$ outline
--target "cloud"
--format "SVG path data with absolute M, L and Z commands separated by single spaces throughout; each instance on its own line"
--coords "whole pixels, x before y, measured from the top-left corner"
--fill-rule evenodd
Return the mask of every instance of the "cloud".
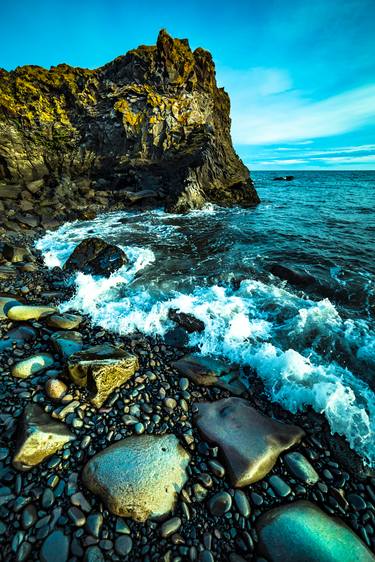
M 313 94 L 294 88 L 291 78 L 286 70 L 271 68 L 257 68 L 244 71 L 224 71 L 221 75 L 222 80 L 230 94 L 232 103 L 232 135 L 235 143 L 245 145 L 256 145 L 275 144 L 281 142 L 305 142 L 315 138 L 322 138 L 349 132 L 371 123 L 375 123 L 375 83 L 370 84 L 332 95 L 323 99 L 313 100 Z

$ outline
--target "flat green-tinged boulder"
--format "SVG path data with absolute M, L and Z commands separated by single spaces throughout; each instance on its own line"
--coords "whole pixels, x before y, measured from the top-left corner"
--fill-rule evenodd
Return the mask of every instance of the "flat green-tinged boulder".
M 282 423 L 261 414 L 244 399 L 233 397 L 210 403 L 195 403 L 196 413 L 194 421 L 205 439 L 219 446 L 227 465 L 230 479 L 233 486 L 242 487 L 258 481 L 265 477 L 272 469 L 281 453 L 299 442 L 304 434 L 303 430 L 296 426 Z
M 82 350 L 83 344 L 82 336 L 79 332 L 70 330 L 62 330 L 54 333 L 51 337 L 51 341 L 56 351 L 60 354 L 62 358 L 66 359 L 72 355 Z
M 56 312 L 56 308 L 44 306 L 26 305 L 21 305 L 19 306 L 12 306 L 7 313 L 7 318 L 14 321 L 19 321 L 38 320 L 47 316 L 54 314 Z
M 78 315 L 74 314 L 64 313 L 66 314 L 54 314 L 46 318 L 45 323 L 48 327 L 60 330 L 74 330 L 79 326 L 82 321 L 82 317 Z
M 246 388 L 240 379 L 239 367 L 208 356 L 197 354 L 188 354 L 171 364 L 183 375 L 191 380 L 196 384 L 202 386 L 216 386 L 227 390 L 233 394 L 239 396 L 246 392 Z
M 93 405 L 99 408 L 113 391 L 119 387 L 132 377 L 139 367 L 138 357 L 120 348 L 107 344 L 92 347 L 74 354 L 69 357 L 67 364 L 68 373 L 72 381 L 77 385 L 81 387 L 87 387 L 91 396 L 90 400 Z
M 259 548 L 262 555 L 266 557 L 269 562 L 367 562 L 373 562 L 375 558 L 358 536 L 338 518 L 330 517 L 313 504 L 307 501 L 297 501 L 297 502 L 275 508 L 263 514 L 257 522 L 257 530 L 259 538 Z
M 13 464 L 15 468 L 22 471 L 26 471 L 39 464 L 59 450 L 67 443 L 75 438 L 65 425 L 59 421 L 53 419 L 47 414 L 36 404 L 28 404 L 25 409 L 20 423 L 18 445 L 13 460 Z
M 180 444 L 175 434 L 167 435 L 145 435 L 133 436 L 117 442 L 94 456 L 85 466 L 82 475 L 83 483 L 90 491 L 99 496 L 113 514 L 131 518 L 142 523 L 150 518 L 159 518 L 169 513 L 174 507 L 178 494 L 187 480 L 186 469 L 190 460 L 190 456 Z
M 25 379 L 32 375 L 34 375 L 48 368 L 53 365 L 54 361 L 53 357 L 49 354 L 38 354 L 29 357 L 19 362 L 13 367 L 12 371 L 12 375 L 17 378 Z

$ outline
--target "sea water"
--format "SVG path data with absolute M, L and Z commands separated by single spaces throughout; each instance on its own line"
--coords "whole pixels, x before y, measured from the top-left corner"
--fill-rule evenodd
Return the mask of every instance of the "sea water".
M 375 405 L 373 389 L 375 385 L 375 259 L 375 172 L 291 172 L 296 178 L 291 182 L 273 182 L 274 172 L 256 172 L 252 174 L 262 203 L 253 209 L 208 207 L 184 215 L 166 214 L 162 210 L 106 213 L 91 221 L 68 223 L 36 242 L 48 265 L 61 267 L 76 245 L 84 238 L 98 236 L 123 248 L 130 262 L 107 279 L 79 273 L 74 275 L 75 293 L 72 299 L 60 306 L 63 311 L 72 308 L 90 315 L 95 324 L 124 335 L 137 330 L 150 335 L 162 335 L 175 325 L 168 317 L 170 307 L 191 314 L 205 323 L 205 331 L 190 335 L 190 343 L 208 354 L 253 367 L 262 379 L 269 397 L 293 412 L 310 407 L 326 416 L 332 431 L 345 436 L 352 447 L 371 465 L 375 464 L 374 430 L 375 426 Z M 270 273 L 274 264 L 282 265 L 310 277 L 296 286 Z

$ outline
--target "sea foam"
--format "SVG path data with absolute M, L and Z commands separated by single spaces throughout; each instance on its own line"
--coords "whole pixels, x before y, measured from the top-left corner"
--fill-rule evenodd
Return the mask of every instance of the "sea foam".
M 326 416 L 332 432 L 345 436 L 353 449 L 363 456 L 371 466 L 375 464 L 373 438 L 375 426 L 375 405 L 374 394 L 366 384 L 345 366 L 347 357 L 354 358 L 354 363 L 359 370 L 375 364 L 375 334 L 364 320 L 343 319 L 333 304 L 327 299 L 315 301 L 269 282 L 252 279 L 243 280 L 237 290 L 227 286 L 197 286 L 191 291 L 168 289 L 158 284 L 158 263 L 152 250 L 144 247 L 122 246 L 129 258 L 129 263 L 105 279 L 79 273 L 74 276 L 76 291 L 71 299 L 60 306 L 61 310 L 74 309 L 90 315 L 94 323 L 106 329 L 127 335 L 135 330 L 151 335 L 163 335 L 174 325 L 168 317 L 169 308 L 174 308 L 193 315 L 205 323 L 205 331 L 190 335 L 190 343 L 199 347 L 202 353 L 226 358 L 230 361 L 254 367 L 263 381 L 269 397 L 294 413 L 309 406 Z M 57 232 L 49 233 L 36 244 L 43 253 L 48 266 L 62 266 L 78 241 L 94 233 L 105 237 L 119 216 L 114 214 L 111 222 L 108 217 L 100 217 L 88 225 L 81 223 L 63 226 Z M 154 270 L 147 283 L 138 280 L 138 274 L 151 266 Z

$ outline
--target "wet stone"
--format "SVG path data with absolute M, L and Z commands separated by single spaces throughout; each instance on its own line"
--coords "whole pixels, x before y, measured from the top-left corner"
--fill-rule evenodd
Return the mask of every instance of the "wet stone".
M 56 312 L 56 308 L 41 306 L 35 306 L 19 305 L 17 306 L 13 306 L 9 309 L 7 313 L 7 317 L 11 320 L 15 321 L 19 321 L 38 320 L 47 316 L 49 316 Z
M 52 490 L 50 488 L 46 488 L 43 493 L 42 500 L 41 499 L 42 506 L 45 510 L 46 509 L 50 508 L 53 504 L 55 500 L 54 494 Z
M 367 506 L 366 503 L 362 497 L 357 494 L 352 493 L 354 494 L 350 494 L 346 497 L 350 505 L 356 510 L 360 511 L 365 510 Z
M 218 445 L 224 455 L 229 471 L 230 480 L 234 487 L 242 487 L 258 481 L 268 474 L 276 462 L 280 453 L 299 442 L 304 434 L 303 430 L 297 426 L 284 424 L 267 417 L 260 413 L 245 400 L 233 397 L 209 403 L 205 402 L 200 402 L 195 405 L 197 413 L 194 420 L 204 438 Z
M 284 455 L 284 461 L 287 468 L 290 474 L 302 482 L 308 485 L 313 485 L 320 479 L 318 474 L 310 463 L 301 453 L 297 452 L 292 452 Z
M 74 525 L 78 527 L 81 527 L 85 525 L 86 519 L 82 511 L 78 508 L 74 506 L 68 509 L 68 515 Z
M 264 513 L 257 522 L 256 528 L 259 538 L 259 545 L 260 553 L 266 557 L 269 562 L 318 562 L 352 562 L 356 560 L 363 562 L 374 562 L 375 558 L 356 534 L 339 519 L 330 517 L 312 503 L 305 501 L 299 501 L 281 506 Z
M 246 495 L 245 494 L 242 490 L 236 490 L 234 496 L 234 500 L 237 508 L 241 515 L 247 518 L 250 514 L 251 509 L 250 506 L 249 502 Z
M 169 536 L 173 534 L 180 528 L 181 524 L 181 519 L 178 517 L 173 517 L 162 524 L 160 531 L 163 538 L 167 538 Z
M 84 562 L 105 562 L 105 560 L 104 556 L 102 552 L 98 546 L 91 546 L 86 549 L 84 556 Z
M 34 525 L 37 520 L 37 512 L 35 506 L 32 504 L 28 504 L 30 505 L 26 506 L 22 513 L 22 526 L 24 530 L 28 529 Z
M 100 533 L 103 523 L 103 518 L 102 514 L 98 513 L 94 513 L 96 514 L 90 514 L 87 518 L 86 523 L 86 527 L 87 531 L 97 538 L 99 537 Z
M 222 491 L 216 494 L 210 498 L 208 503 L 208 507 L 212 515 L 219 516 L 223 515 L 231 509 L 232 503 L 232 498 L 228 492 Z
M 24 379 L 36 374 L 48 368 L 53 365 L 54 361 L 53 357 L 48 354 L 40 354 L 31 356 L 21 361 L 14 366 L 12 370 L 12 374 L 14 377 Z
M 79 332 L 75 331 L 59 331 L 54 333 L 51 337 L 51 341 L 56 351 L 60 354 L 63 359 L 67 359 L 72 355 L 81 351 L 83 347 L 83 343 L 82 336 Z
M 57 401 L 61 400 L 66 393 L 68 389 L 67 385 L 62 381 L 58 379 L 52 378 L 48 379 L 45 385 L 46 394 L 50 398 Z
M 280 497 L 284 497 L 288 496 L 291 492 L 291 488 L 290 487 L 280 476 L 276 475 L 273 475 L 269 478 L 269 482 L 273 489 L 276 494 Z
M 56 530 L 49 535 L 45 540 L 43 544 L 40 552 L 40 556 L 41 562 L 65 562 L 68 560 L 69 548 L 69 540 L 67 536 L 60 530 Z
M 61 330 L 72 330 L 78 327 L 82 321 L 82 317 L 75 314 L 71 314 L 66 313 L 62 314 L 54 314 L 46 318 L 45 323 L 49 327 Z

